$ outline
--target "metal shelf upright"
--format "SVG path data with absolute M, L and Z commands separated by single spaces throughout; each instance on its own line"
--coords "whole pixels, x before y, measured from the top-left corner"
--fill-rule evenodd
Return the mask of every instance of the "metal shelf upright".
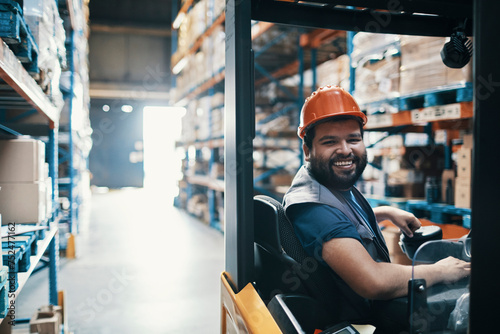
M 81 207 L 84 202 L 81 183 L 83 181 L 82 173 L 88 170 L 88 152 L 90 148 L 85 142 L 91 135 L 89 116 L 88 91 L 84 90 L 77 90 L 77 86 L 84 86 L 87 74 L 87 58 L 82 44 L 87 38 L 88 28 L 84 18 L 82 3 L 77 1 L 68 0 L 64 9 L 68 11 L 68 15 L 64 17 L 66 36 L 67 75 L 68 81 L 63 93 L 65 104 L 65 121 L 60 127 L 60 147 L 61 171 L 65 174 L 60 179 L 60 186 L 64 196 L 68 199 L 67 208 L 63 211 L 64 215 L 62 221 L 69 235 L 69 239 L 62 240 L 61 244 L 66 250 L 66 256 L 73 257 L 75 253 L 74 244 L 74 239 L 79 230 L 80 214 Z M 76 165 L 75 161 L 80 161 L 80 165 Z

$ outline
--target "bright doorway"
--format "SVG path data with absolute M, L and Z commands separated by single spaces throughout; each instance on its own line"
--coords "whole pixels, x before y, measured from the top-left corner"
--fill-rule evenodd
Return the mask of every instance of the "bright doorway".
M 186 112 L 185 108 L 157 106 L 146 106 L 143 111 L 144 119 L 143 123 L 144 151 L 144 188 L 152 195 L 166 203 L 173 203 L 173 199 L 178 193 L 178 186 L 177 182 L 182 178 L 181 166 L 184 153 L 175 147 L 175 142 L 180 139 L 181 131 L 181 118 Z

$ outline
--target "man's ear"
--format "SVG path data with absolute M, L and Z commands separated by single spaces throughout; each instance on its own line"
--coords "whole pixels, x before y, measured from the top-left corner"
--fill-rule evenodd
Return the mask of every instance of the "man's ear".
M 304 157 L 305 161 L 309 162 L 310 155 L 310 151 L 306 144 L 304 142 L 302 146 L 304 153 Z

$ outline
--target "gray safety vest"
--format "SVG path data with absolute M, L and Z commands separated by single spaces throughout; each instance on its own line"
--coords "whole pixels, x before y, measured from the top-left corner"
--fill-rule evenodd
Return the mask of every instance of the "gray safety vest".
M 290 188 L 284 196 L 283 205 L 286 213 L 291 206 L 307 203 L 313 203 L 324 204 L 338 209 L 345 214 L 355 227 L 361 238 L 363 246 L 375 261 L 380 262 L 390 262 L 388 251 L 385 241 L 377 224 L 373 228 L 373 232 L 366 224 L 368 223 L 361 216 L 340 193 L 330 191 L 329 189 L 319 183 L 311 174 L 307 166 L 302 166 L 296 175 Z M 338 303 L 339 315 L 340 320 L 357 321 L 364 323 L 365 321 L 371 322 L 372 314 L 372 302 L 358 295 L 331 269 L 333 284 L 336 284 L 340 296 L 335 296 Z M 373 221 L 376 221 L 373 211 L 368 203 L 361 193 L 354 187 L 351 188 L 356 200 L 361 207 Z
M 354 225 L 362 240 L 365 248 L 374 260 L 378 262 L 390 262 L 388 251 L 385 241 L 377 224 L 372 226 L 373 230 L 368 227 L 366 222 L 363 218 L 340 193 L 333 192 L 318 182 L 311 174 L 306 166 L 302 166 L 296 175 L 290 188 L 285 195 L 283 203 L 286 212 L 288 208 L 294 205 L 303 203 L 313 203 L 324 204 L 338 209 L 347 216 Z M 352 192 L 356 200 L 361 207 L 367 214 L 371 220 L 376 221 L 373 211 L 368 203 L 361 193 L 354 187 L 352 187 Z

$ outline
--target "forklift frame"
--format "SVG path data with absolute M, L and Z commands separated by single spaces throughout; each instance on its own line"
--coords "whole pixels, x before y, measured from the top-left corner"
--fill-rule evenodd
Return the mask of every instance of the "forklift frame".
M 500 45 L 494 33 L 500 31 L 500 2 L 484 0 L 412 0 L 355 0 L 349 1 L 311 0 L 307 2 L 266 0 L 228 0 L 226 8 L 225 143 L 225 244 L 226 260 L 225 275 L 235 293 L 239 292 L 249 283 L 254 282 L 253 169 L 253 139 L 255 135 L 254 72 L 251 32 L 251 21 L 255 20 L 297 26 L 342 30 L 433 36 L 450 36 L 456 26 L 465 21 L 467 34 L 474 37 L 473 74 L 474 108 L 473 125 L 474 141 L 471 197 L 471 225 L 474 230 L 472 241 L 473 262 L 471 276 L 470 322 L 469 327 L 471 333 L 495 332 L 493 319 L 497 316 L 496 308 L 486 306 L 500 300 L 496 277 L 489 272 L 490 267 L 499 262 L 493 260 L 498 253 L 500 243 L 495 241 L 500 232 L 500 225 L 494 221 L 496 209 L 500 203 L 500 174 L 498 168 L 500 154 L 494 152 L 494 145 L 500 121 L 500 73 Z

